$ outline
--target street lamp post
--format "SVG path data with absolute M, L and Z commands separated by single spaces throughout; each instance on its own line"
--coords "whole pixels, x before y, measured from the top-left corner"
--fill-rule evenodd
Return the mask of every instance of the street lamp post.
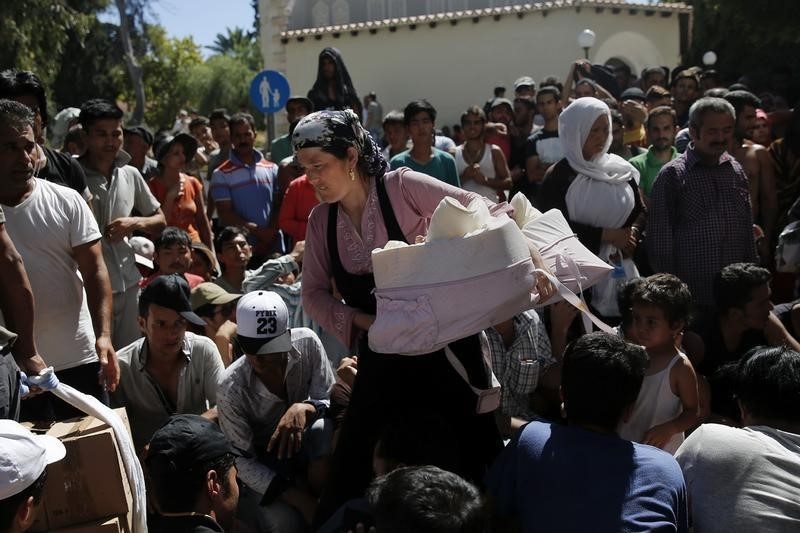
M 589 50 L 594 46 L 596 38 L 595 32 L 590 29 L 584 29 L 579 33 L 577 38 L 579 46 L 584 50 L 585 59 L 589 60 Z
M 702 59 L 704 65 L 708 67 L 712 66 L 716 63 L 717 59 L 717 54 L 713 51 L 709 50 L 703 54 Z

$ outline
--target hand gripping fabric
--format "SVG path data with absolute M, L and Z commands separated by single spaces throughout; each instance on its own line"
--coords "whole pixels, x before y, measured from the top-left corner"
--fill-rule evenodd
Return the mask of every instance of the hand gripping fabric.
M 122 421 L 117 414 L 94 397 L 84 394 L 70 386 L 59 382 L 52 367 L 48 367 L 37 376 L 26 376 L 22 379 L 28 387 L 33 385 L 51 392 L 65 402 L 89 415 L 97 418 L 110 426 L 113 430 L 132 493 L 133 505 L 132 513 L 133 519 L 133 533 L 147 533 L 145 487 L 143 471 L 136 455 L 132 441 Z

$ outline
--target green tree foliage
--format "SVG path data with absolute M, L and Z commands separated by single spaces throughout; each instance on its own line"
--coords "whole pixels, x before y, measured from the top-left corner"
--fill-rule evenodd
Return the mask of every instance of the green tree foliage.
M 693 20 L 692 43 L 684 59 L 685 64 L 700 64 L 703 53 L 709 50 L 714 50 L 719 58 L 715 67 L 727 79 L 735 79 L 742 75 L 748 74 L 756 85 L 769 86 L 774 72 L 781 68 L 794 72 L 800 71 L 800 56 L 797 52 L 800 48 L 800 2 L 784 0 L 684 0 L 694 8 Z
M 253 113 L 249 97 L 249 90 L 250 82 L 256 72 L 237 58 L 225 55 L 217 55 L 211 57 L 204 63 L 193 68 L 190 72 L 188 81 L 192 100 L 201 114 L 209 114 L 214 108 L 223 107 L 232 112 L 238 111 L 243 109 Z
M 95 18 L 91 23 L 87 35 L 81 36 L 72 32 L 64 48 L 61 65 L 51 86 L 57 108 L 78 107 L 83 101 L 93 98 L 102 98 L 115 99 L 124 93 L 129 82 L 123 64 L 121 45 L 119 41 L 119 29 L 117 25 L 100 21 Z
M 232 57 L 254 71 L 260 71 L 261 58 L 257 39 L 253 33 L 247 32 L 241 28 L 238 27 L 234 28 L 226 28 L 226 34 L 218 33 L 213 44 L 205 47 L 216 55 L 220 55 Z
M 141 60 L 146 99 L 145 122 L 154 127 L 170 127 L 179 108 L 195 107 L 191 97 L 190 72 L 203 63 L 199 47 L 191 37 L 179 39 L 167 37 L 163 27 L 155 25 L 146 25 L 145 32 L 149 46 L 148 52 Z M 125 94 L 129 98 L 133 97 L 130 88 Z
M 58 73 L 65 47 L 72 36 L 80 38 L 86 35 L 95 19 L 95 13 L 108 3 L 104 0 L 75 0 L 71 1 L 35 0 L 15 1 L 0 1 L 0 69 L 15 68 L 35 71 L 45 84 L 50 84 Z

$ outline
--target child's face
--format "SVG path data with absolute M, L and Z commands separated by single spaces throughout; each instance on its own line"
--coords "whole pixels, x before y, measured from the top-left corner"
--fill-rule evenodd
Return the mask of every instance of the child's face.
M 642 303 L 634 303 L 632 307 L 632 313 L 633 321 L 632 328 L 635 333 L 636 341 L 647 349 L 660 348 L 674 344 L 675 336 L 681 328 L 681 324 L 671 326 L 664 312 L 658 307 L 654 305 Z

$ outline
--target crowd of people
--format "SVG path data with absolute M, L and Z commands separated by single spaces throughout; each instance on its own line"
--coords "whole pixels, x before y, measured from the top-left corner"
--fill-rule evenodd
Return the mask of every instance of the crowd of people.
M 454 127 L 440 125 L 435 107 L 423 98 L 385 114 L 375 92 L 360 100 L 339 51 L 328 47 L 320 53 L 316 81 L 307 96 L 292 96 L 285 105 L 290 130 L 258 150 L 254 117 L 217 108 L 207 117 L 186 113 L 157 133 L 141 125 L 127 126 L 124 113 L 113 100 L 91 99 L 67 113 L 59 146 L 47 145 L 47 91 L 34 72 L 0 71 L 0 306 L 3 311 L 0 424 L 0 531 L 24 531 L 33 521 L 49 464 L 62 458 L 64 448 L 12 421 L 62 420 L 83 414 L 41 388 L 20 392 L 28 376 L 53 367 L 59 380 L 114 407 L 125 407 L 148 485 L 149 526 L 152 531 L 401 532 L 576 531 L 800 531 L 800 296 L 797 291 L 796 219 L 800 216 L 800 115 L 780 88 L 757 86 L 746 77 L 726 87 L 716 72 L 695 67 L 631 69 L 574 61 L 565 79 L 518 77 L 510 100 L 501 86 L 485 104 L 467 107 Z M 610 274 L 580 296 L 616 333 L 586 331 L 577 308 L 558 298 L 548 275 L 538 273 L 532 288 L 542 305 L 425 354 L 376 353 L 369 346 L 369 330 L 377 316 L 372 251 L 394 241 L 415 244 L 427 234 L 433 212 L 444 198 L 485 204 L 494 218 L 514 215 L 509 201 L 519 193 L 541 212 L 559 209 L 582 245 L 609 265 Z M 499 407 L 490 411 L 479 393 L 500 384 Z M 549 271 L 533 241 L 530 260 L 541 271 Z

